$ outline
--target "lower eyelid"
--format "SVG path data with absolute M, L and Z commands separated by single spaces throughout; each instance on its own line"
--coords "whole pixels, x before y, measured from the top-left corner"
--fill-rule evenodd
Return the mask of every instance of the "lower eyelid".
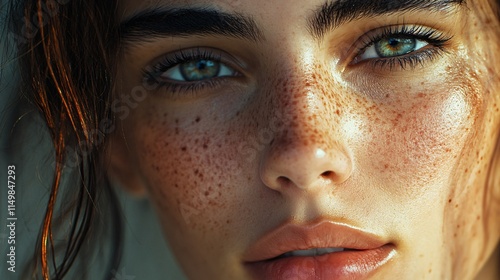
M 398 70 L 413 69 L 419 65 L 424 66 L 426 62 L 430 62 L 439 57 L 443 54 L 442 50 L 435 48 L 429 48 L 421 51 L 417 51 L 412 54 L 400 57 L 395 57 L 384 59 L 375 59 L 367 61 L 372 63 L 372 67 L 380 67 L 383 69 L 394 70 Z

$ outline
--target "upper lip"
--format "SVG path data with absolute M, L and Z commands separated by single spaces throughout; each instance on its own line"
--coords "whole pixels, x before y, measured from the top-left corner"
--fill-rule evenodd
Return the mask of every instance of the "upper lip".
M 388 244 L 383 238 L 377 235 L 350 225 L 326 220 L 320 220 L 322 221 L 305 224 L 286 223 L 276 228 L 265 234 L 245 252 L 243 258 L 245 262 L 257 262 L 272 259 L 288 252 L 299 250 L 306 250 L 316 248 L 346 248 L 360 250 L 368 250 L 378 248 Z

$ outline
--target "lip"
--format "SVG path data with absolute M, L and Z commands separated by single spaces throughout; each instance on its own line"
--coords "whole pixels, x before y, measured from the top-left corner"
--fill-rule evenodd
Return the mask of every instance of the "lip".
M 366 279 L 395 256 L 395 245 L 374 234 L 346 224 L 323 220 L 318 222 L 302 225 L 287 223 L 271 231 L 263 236 L 245 252 L 243 259 L 247 268 L 255 279 Z M 317 248 L 332 248 L 330 247 L 355 249 L 347 251 L 331 253 L 319 256 L 296 256 L 281 258 L 277 258 L 287 252 Z

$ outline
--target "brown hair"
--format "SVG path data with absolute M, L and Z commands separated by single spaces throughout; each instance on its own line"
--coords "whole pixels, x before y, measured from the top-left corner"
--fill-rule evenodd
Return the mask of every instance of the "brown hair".
M 48 128 L 54 148 L 55 170 L 49 199 L 38 243 L 38 248 L 34 262 L 36 274 L 41 273 L 44 279 L 61 279 L 66 275 L 82 250 L 83 243 L 93 230 L 92 223 L 103 210 L 98 204 L 104 195 L 113 217 L 114 241 L 113 266 L 117 265 L 120 253 L 120 222 L 116 199 L 106 179 L 104 167 L 104 134 L 109 132 L 103 130 L 100 124 L 103 119 L 113 120 L 110 108 L 119 36 L 115 19 L 116 1 L 34 0 L 30 1 L 10 1 L 10 23 L 9 34 L 17 45 L 21 78 L 21 91 L 38 109 Z M 68 185 L 67 196 L 62 197 L 60 187 L 63 176 L 69 170 L 79 175 L 79 180 L 72 180 Z M 65 228 L 69 235 L 64 238 L 68 240 L 62 247 L 55 243 L 55 237 L 69 224 L 71 228 Z M 67 166 L 69 156 L 78 159 L 73 166 Z M 68 223 L 68 216 L 72 216 L 72 222 Z M 68 154 L 68 150 L 73 150 L 74 154 Z

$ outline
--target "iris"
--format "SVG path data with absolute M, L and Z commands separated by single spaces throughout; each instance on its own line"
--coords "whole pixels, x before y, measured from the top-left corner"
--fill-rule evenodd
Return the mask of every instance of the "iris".
M 417 43 L 416 39 L 412 38 L 401 38 L 393 37 L 391 38 L 387 38 L 379 40 L 375 43 L 375 47 L 377 54 L 381 57 L 392 57 L 404 55 L 412 52 L 416 50 Z
M 180 72 L 185 81 L 199 81 L 213 78 L 218 76 L 220 71 L 221 66 L 219 62 L 214 61 L 212 60 L 200 59 L 198 60 L 194 60 L 183 63 L 179 65 Z

